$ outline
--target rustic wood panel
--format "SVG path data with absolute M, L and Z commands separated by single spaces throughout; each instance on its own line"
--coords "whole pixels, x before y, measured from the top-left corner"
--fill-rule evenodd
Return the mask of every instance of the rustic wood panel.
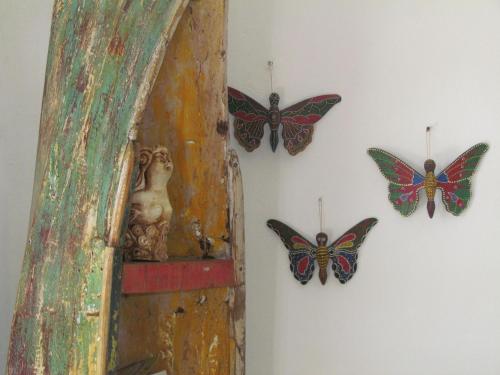
M 238 158 L 234 150 L 229 150 L 228 168 L 229 172 L 229 187 L 232 194 L 230 203 L 231 231 L 231 251 L 234 262 L 235 283 L 235 287 L 230 290 L 230 333 L 232 349 L 231 350 L 231 375 L 245 375 L 245 331 L 246 313 L 245 264 L 244 210 L 243 189 L 241 172 Z
M 168 375 L 230 375 L 231 346 L 229 338 L 229 288 L 222 288 L 183 293 L 173 293 L 154 295 L 137 295 L 124 297 L 121 303 L 121 310 L 122 320 L 119 333 L 119 343 L 120 357 L 122 364 L 132 363 L 151 357 L 157 357 L 152 372 L 166 370 Z
M 43 102 L 30 225 L 12 329 L 7 374 L 102 374 L 105 368 L 106 326 L 113 326 L 110 316 L 116 317 L 114 304 L 109 305 L 109 314 L 104 314 L 101 298 L 104 283 L 112 279 L 103 280 L 104 259 L 115 259 L 107 237 L 111 222 L 129 130 L 142 116 L 144 106 L 162 59 L 165 46 L 185 6 L 185 0 L 152 0 L 148 1 L 108 0 L 98 1 L 56 0 L 54 6 Z
M 227 142 L 226 79 L 226 7 L 225 0 L 191 1 L 169 46 L 155 85 L 149 100 L 139 136 L 140 143 L 150 147 L 163 143 L 169 148 L 173 158 L 174 170 L 168 188 L 173 214 L 168 239 L 168 256 L 202 256 L 199 240 L 194 236 L 193 222 L 199 221 L 202 232 L 212 243 L 210 255 L 218 257 L 227 255 L 229 233 L 227 177 L 225 166 Z
M 139 142 L 145 146 L 166 145 L 170 150 L 174 163 L 174 170 L 168 189 L 174 212 L 168 243 L 169 261 L 178 257 L 195 257 L 203 264 L 200 242 L 193 233 L 193 222 L 199 221 L 203 234 L 213 244 L 209 255 L 221 258 L 230 258 L 236 287 L 144 295 L 125 295 L 121 301 L 119 339 L 119 356 L 122 366 L 154 356 L 156 360 L 152 371 L 166 370 L 169 375 L 242 375 L 244 371 L 244 272 L 242 194 L 239 168 L 236 156 L 227 151 L 228 130 L 227 121 L 225 70 L 226 24 L 226 0 L 211 0 L 207 1 L 191 1 L 171 41 L 147 106 L 144 119 L 140 126 Z
M 124 266 L 122 280 L 122 294 L 135 294 L 154 293 L 178 291 L 185 291 L 224 287 L 231 287 L 235 285 L 235 280 L 234 263 L 232 259 L 218 259 L 214 260 L 178 261 L 163 263 L 126 263 Z

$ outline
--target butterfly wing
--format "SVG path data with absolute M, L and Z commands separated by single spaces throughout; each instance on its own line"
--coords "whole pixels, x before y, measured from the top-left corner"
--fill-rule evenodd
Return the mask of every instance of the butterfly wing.
M 386 179 L 390 181 L 389 186 L 389 199 L 392 203 L 395 209 L 399 211 L 404 216 L 410 216 L 415 210 L 418 203 L 418 191 L 424 187 L 424 177 L 414 169 L 395 156 L 383 150 L 373 148 L 369 148 L 368 153 L 377 164 L 379 169 Z
M 299 234 L 295 231 L 280 221 L 272 219 L 267 221 L 267 226 L 273 230 L 280 238 L 289 252 L 290 268 L 295 278 L 303 284 L 306 284 L 313 276 L 316 246 L 313 245 Z
M 261 140 L 264 134 L 264 128 L 265 122 L 259 120 L 251 122 L 247 121 L 237 118 L 235 118 L 234 123 L 234 134 L 240 145 L 244 147 L 246 151 L 250 152 L 254 150 L 260 146 Z
M 308 144 L 312 142 L 313 129 L 313 125 L 318 121 L 336 104 L 341 101 L 340 95 L 330 94 L 310 98 L 295 104 L 281 111 L 281 122 L 283 126 L 282 136 L 284 141 L 284 146 L 291 155 L 295 155 L 305 149 Z
M 481 158 L 488 149 L 488 144 L 480 143 L 472 147 L 461 155 L 440 173 L 437 177 L 437 188 L 441 189 L 442 193 L 442 199 L 447 211 L 457 216 L 466 208 L 471 196 L 471 184 L 470 179 L 474 173 Z
M 251 152 L 259 146 L 264 133 L 264 126 L 268 121 L 269 115 L 269 111 L 264 107 L 253 99 L 234 88 L 228 87 L 228 102 L 229 112 L 235 117 L 234 124 L 234 133 L 235 137 L 238 141 L 247 151 Z
M 377 218 L 368 218 L 355 225 L 334 242 L 328 247 L 329 255 L 332 260 L 332 268 L 337 279 L 343 284 L 350 280 L 356 271 L 357 265 L 358 250 L 368 233 L 377 222 Z

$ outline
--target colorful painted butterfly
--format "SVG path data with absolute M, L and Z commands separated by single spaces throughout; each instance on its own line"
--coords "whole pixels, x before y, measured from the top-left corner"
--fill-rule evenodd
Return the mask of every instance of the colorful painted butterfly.
M 277 220 L 272 219 L 267 221 L 267 226 L 273 230 L 280 238 L 289 251 L 290 268 L 295 278 L 304 285 L 312 278 L 316 260 L 319 267 L 319 277 L 322 284 L 325 285 L 327 278 L 327 268 L 330 258 L 332 261 L 332 268 L 337 279 L 343 284 L 350 280 L 356 271 L 357 265 L 358 250 L 371 228 L 377 223 L 377 219 L 373 218 L 369 218 L 362 221 L 353 227 L 331 244 L 327 246 L 328 237 L 325 233 L 321 232 L 316 235 L 317 246 L 312 244 L 299 234 L 288 226 Z
M 268 123 L 271 129 L 270 141 L 273 152 L 276 150 L 279 139 L 278 132 L 280 124 L 283 124 L 282 135 L 285 147 L 292 156 L 304 150 L 311 141 L 314 129 L 313 125 L 318 121 L 336 104 L 341 101 L 341 97 L 333 94 L 313 97 L 300 102 L 280 111 L 278 106 L 280 98 L 277 93 L 272 93 L 269 98 L 270 104 L 269 110 L 248 96 L 233 88 L 228 87 L 228 99 L 229 111 L 235 118 L 234 123 L 235 137 L 246 150 L 250 152 L 259 147 L 262 138 L 264 134 L 264 127 Z
M 488 145 L 480 143 L 472 147 L 461 155 L 440 173 L 436 177 L 434 173 L 436 163 L 431 159 L 425 160 L 424 167 L 426 173 L 425 177 L 395 156 L 385 151 L 374 148 L 369 149 L 368 153 L 378 165 L 381 172 L 389 182 L 389 199 L 395 208 L 404 216 L 409 216 L 416 210 L 418 199 L 419 190 L 424 189 L 428 200 L 427 205 L 428 216 L 432 219 L 435 208 L 434 197 L 437 189 L 442 190 L 442 197 L 446 210 L 454 215 L 458 216 L 467 206 L 471 196 L 471 184 L 470 180 L 482 156 L 488 149 Z

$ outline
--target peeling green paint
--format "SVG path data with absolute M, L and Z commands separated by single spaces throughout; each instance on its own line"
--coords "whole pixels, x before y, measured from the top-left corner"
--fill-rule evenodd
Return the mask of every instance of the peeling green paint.
M 107 226 L 120 172 L 118 162 L 126 144 L 128 130 L 137 114 L 141 84 L 148 76 L 150 65 L 155 63 L 155 55 L 182 4 L 183 0 L 93 0 L 55 0 L 41 119 L 30 226 L 12 328 L 8 362 L 8 374 L 97 374 L 99 320 L 103 275 L 103 258 Z M 119 259 L 115 258 L 115 272 L 119 273 Z M 112 320 L 118 319 L 112 310 Z

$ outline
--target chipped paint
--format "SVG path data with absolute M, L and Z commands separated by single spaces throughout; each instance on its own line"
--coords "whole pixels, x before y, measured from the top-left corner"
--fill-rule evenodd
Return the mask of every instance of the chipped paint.
M 169 256 L 202 256 L 203 252 L 198 239 L 192 232 L 192 223 L 198 220 L 202 234 L 212 239 L 210 255 L 217 257 L 227 256 L 229 248 L 224 239 L 228 237 L 227 212 L 229 197 L 224 177 L 225 163 L 227 151 L 227 135 L 221 136 L 217 130 L 217 125 L 227 120 L 225 88 L 226 62 L 221 57 L 221 50 L 225 49 L 225 39 L 226 17 L 224 0 L 216 0 L 207 2 L 191 2 L 188 10 L 184 15 L 168 48 L 155 85 L 148 102 L 140 128 L 139 141 L 142 145 L 153 147 L 161 140 L 172 154 L 174 170 L 168 189 L 173 208 L 173 214 L 168 239 Z
M 236 287 L 224 287 L 201 290 L 123 296 L 121 303 L 118 348 L 121 364 L 132 363 L 148 356 L 156 356 L 157 360 L 151 371 L 165 370 L 170 375 L 244 375 L 244 306 L 245 302 L 244 281 L 242 192 L 240 175 L 236 155 L 227 151 L 227 114 L 225 92 L 226 0 L 216 0 L 208 2 L 192 2 L 180 23 L 167 50 L 165 59 L 145 111 L 138 138 L 141 144 L 153 146 L 162 139 L 173 155 L 175 171 L 169 186 L 169 192 L 174 208 L 173 224 L 169 236 L 169 259 L 202 256 L 205 241 L 211 240 L 209 255 L 222 258 L 233 257 Z
M 98 374 L 103 372 L 96 365 L 103 343 L 99 329 L 102 319 L 117 319 L 95 314 L 100 311 L 107 222 L 116 191 L 120 173 L 118 162 L 124 151 L 130 126 L 141 114 L 152 83 L 168 37 L 177 23 L 179 10 L 183 10 L 184 0 L 157 0 L 130 2 L 127 11 L 123 11 L 124 0 L 85 1 L 68 0 L 55 2 L 47 64 L 30 224 L 10 341 L 7 374 Z M 111 43 L 116 35 L 121 35 L 120 41 Z M 113 47 L 110 56 L 108 49 L 110 42 Z
M 217 370 L 216 375 L 230 375 L 230 359 L 228 305 L 225 301 L 227 294 L 227 288 L 205 290 L 201 292 L 175 293 L 152 295 L 142 295 L 126 297 L 122 302 L 120 329 L 119 334 L 119 350 L 122 363 L 130 363 L 153 354 L 159 356 L 152 371 L 166 369 L 168 374 L 177 375 L 209 375 L 212 368 Z M 199 301 L 202 295 L 206 296 L 207 302 L 200 305 Z M 178 312 L 179 307 L 183 309 L 183 313 Z

